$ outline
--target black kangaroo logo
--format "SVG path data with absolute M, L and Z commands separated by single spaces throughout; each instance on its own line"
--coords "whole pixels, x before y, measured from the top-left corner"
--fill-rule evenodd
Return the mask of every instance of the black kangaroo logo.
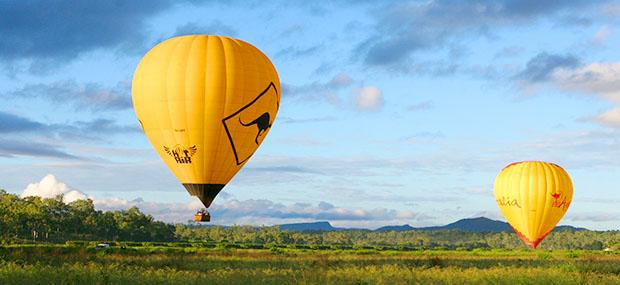
M 266 131 L 271 127 L 270 120 L 270 116 L 268 112 L 266 112 L 251 122 L 247 124 L 242 122 L 240 117 L 239 120 L 240 124 L 247 127 L 249 126 L 256 125 L 258 129 L 258 132 L 255 139 L 256 144 L 259 144 L 258 139 L 261 134 Z

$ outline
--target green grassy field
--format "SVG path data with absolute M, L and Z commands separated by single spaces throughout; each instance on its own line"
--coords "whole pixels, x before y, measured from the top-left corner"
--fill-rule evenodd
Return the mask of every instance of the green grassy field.
M 488 284 L 620 284 L 620 254 L 597 251 L 503 251 L 492 250 L 470 251 L 433 251 L 315 250 L 285 249 L 233 249 L 165 246 L 114 248 L 105 250 L 76 246 L 50 245 L 13 245 L 0 247 L 0 284 L 255 284 L 259 283 L 274 284 Z

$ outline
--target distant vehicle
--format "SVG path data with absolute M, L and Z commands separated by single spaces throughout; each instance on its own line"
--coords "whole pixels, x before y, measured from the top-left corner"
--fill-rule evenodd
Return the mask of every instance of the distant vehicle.
M 199 222 L 209 222 L 210 220 L 210 214 L 205 210 L 207 209 L 201 209 L 196 213 L 194 217 L 194 221 Z
M 107 243 L 101 243 L 96 245 L 96 249 L 106 249 L 110 248 L 110 245 Z

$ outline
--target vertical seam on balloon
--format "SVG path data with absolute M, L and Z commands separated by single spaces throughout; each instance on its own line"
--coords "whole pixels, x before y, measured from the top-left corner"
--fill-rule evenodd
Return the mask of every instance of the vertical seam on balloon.
M 542 231 L 544 227 L 547 223 L 548 211 L 549 207 L 548 206 L 549 186 L 547 182 L 546 183 L 545 188 L 546 190 L 544 194 L 544 196 L 543 211 L 542 211 L 538 226 L 537 233 L 542 233 Z M 555 172 L 552 167 L 548 164 L 547 163 L 543 163 L 543 167 L 545 174 L 545 178 L 548 182 L 548 178 L 547 174 L 549 173 L 551 177 L 549 178 L 554 178 Z M 553 189 L 557 188 L 557 183 L 555 183 L 555 179 L 553 179 L 554 183 L 553 184 Z
M 232 49 L 238 51 L 231 54 L 236 55 L 234 61 L 236 65 L 238 60 L 242 64 L 246 64 L 246 56 L 245 54 L 246 50 L 242 48 L 246 43 L 240 40 L 234 39 L 229 39 L 228 43 Z M 235 164 L 229 164 L 229 166 L 226 170 L 226 176 L 232 178 L 235 174 L 231 175 L 230 173 L 236 173 L 240 170 L 243 165 L 238 163 L 239 160 L 237 151 L 232 143 L 231 144 L 233 150 L 233 154 L 235 158 Z M 247 84 L 246 75 L 247 69 L 243 66 L 240 70 L 234 70 L 235 74 L 242 72 L 241 76 L 234 76 L 234 78 L 237 83 L 240 79 L 243 84 L 239 85 L 244 92 Z M 227 115 L 229 110 L 228 109 L 229 103 L 231 104 L 233 103 L 228 101 L 235 99 L 227 96 L 225 106 L 227 107 L 224 111 L 223 116 Z M 225 126 L 226 137 L 229 141 L 231 140 L 229 131 L 226 125 Z M 229 114 L 225 119 L 230 117 Z M 224 117 L 222 121 L 224 123 Z
M 220 118 L 225 115 L 228 105 L 229 88 L 228 87 L 229 82 L 228 81 L 228 73 L 227 75 L 228 69 L 227 57 L 226 55 L 228 51 L 224 44 L 222 37 L 216 37 L 219 41 L 221 47 L 223 58 L 223 71 L 224 83 L 223 87 L 224 101 L 223 107 L 220 111 Z M 222 174 L 229 172 L 229 169 L 223 167 L 219 169 L 221 171 L 218 175 L 220 179 L 225 175 Z M 217 136 L 217 141 L 216 145 L 219 147 L 222 141 L 222 135 L 220 130 Z M 215 163 L 222 163 L 221 161 Z
M 527 176 L 529 177 L 528 206 L 527 216 L 528 218 L 528 231 L 531 236 L 535 236 L 534 231 L 536 226 L 537 202 L 538 190 L 539 186 L 540 178 L 538 174 L 539 166 L 539 162 L 534 162 L 529 164 L 529 171 Z M 534 212 L 533 218 L 529 218 L 532 216 L 531 212 Z
M 528 208 L 526 212 L 527 219 L 528 223 L 527 231 L 530 236 L 534 235 L 532 231 L 533 229 L 535 220 L 530 219 L 530 213 L 532 209 L 536 210 L 536 207 L 531 207 L 532 205 L 536 205 L 536 203 L 531 203 L 534 197 L 538 195 L 537 187 L 538 189 L 538 175 L 535 175 L 539 164 L 536 162 L 528 164 L 528 172 L 527 176 L 529 177 L 528 194 L 528 203 L 527 201 Z
M 189 85 L 187 81 L 189 77 L 188 69 L 190 65 L 189 64 L 189 59 L 193 50 L 193 48 L 197 41 L 198 36 L 193 36 L 190 43 L 184 60 L 185 68 L 183 92 L 183 112 L 185 115 L 185 120 L 184 124 L 186 129 L 185 132 L 185 137 L 188 144 L 186 147 L 191 147 L 192 143 L 190 142 L 191 138 L 189 131 L 190 115 L 188 111 L 188 106 L 189 101 L 187 97 L 188 93 L 189 93 L 187 89 Z M 191 181 L 195 184 L 198 176 L 196 170 L 198 169 L 194 165 L 190 165 L 191 169 L 192 177 Z M 203 152 L 205 150 L 197 150 Z
M 261 55 L 262 51 L 261 53 L 256 47 L 251 48 L 253 55 L 254 53 L 255 63 L 254 61 L 255 66 L 267 66 L 264 61 L 264 57 L 262 56 Z M 249 160 L 258 150 L 262 144 L 262 143 L 270 131 L 270 129 L 267 129 L 260 144 L 259 143 L 251 154 L 247 159 L 249 162 Z M 257 78 L 261 78 L 260 73 L 265 71 L 258 69 L 257 69 L 253 71 L 256 77 Z M 270 80 L 267 88 L 270 88 L 272 83 Z M 274 118 L 275 120 L 275 115 Z
M 167 112 L 166 116 L 161 117 L 166 118 L 171 128 L 174 126 L 172 126 L 171 111 L 170 113 L 171 102 L 168 90 L 168 82 L 170 81 L 168 77 L 169 75 L 169 69 L 171 62 L 173 56 L 177 47 L 181 42 L 182 39 L 177 39 L 173 46 L 168 55 L 168 59 L 166 63 L 166 67 L 165 69 L 166 73 L 164 77 L 164 96 L 167 102 L 167 108 L 164 108 Z M 164 138 L 164 142 L 171 147 L 174 145 L 170 145 L 170 141 L 163 133 L 163 128 L 162 131 L 162 135 Z M 171 168 L 171 172 L 173 172 L 174 176 L 183 182 L 183 180 L 179 177 L 177 175 L 173 169 L 175 168 Z M 181 172 L 178 174 L 182 176 Z
M 540 212 L 539 209 L 539 200 L 541 193 L 541 189 L 546 189 L 546 181 L 545 177 L 540 173 L 544 173 L 544 168 L 543 163 L 537 162 L 533 164 L 535 167 L 534 176 L 536 180 L 535 186 L 532 190 L 534 193 L 531 198 L 534 200 L 532 204 L 536 206 L 533 208 L 535 212 L 533 227 L 531 231 L 532 236 L 537 237 L 538 235 L 538 224 Z M 545 186 L 541 188 L 540 186 Z
M 553 173 L 554 185 L 555 183 L 554 191 L 559 191 L 564 184 L 564 182 L 562 178 L 562 174 L 564 171 L 562 168 L 555 164 L 550 164 L 549 166 Z M 553 209 L 552 204 L 550 204 L 546 207 L 548 207 L 548 212 L 547 217 L 545 222 L 549 221 L 549 216 L 553 213 L 551 212 Z M 556 223 L 549 231 L 554 229 L 557 224 L 558 223 Z M 546 198 L 549 199 L 549 197 Z
M 521 231 L 526 232 L 529 226 L 527 222 L 527 217 L 525 213 L 527 212 L 528 204 L 526 200 L 527 195 L 524 195 L 523 184 L 524 177 L 526 177 L 527 176 L 522 174 L 527 170 L 528 164 L 521 164 L 519 170 L 519 176 L 518 174 L 519 180 L 518 188 L 519 190 L 519 198 L 521 201 L 521 210 L 519 210 L 521 218 Z
M 542 173 L 542 175 L 537 175 L 539 181 L 539 185 L 544 187 L 537 189 L 536 201 L 536 211 L 535 228 L 536 232 L 535 236 L 537 237 L 541 234 L 540 230 L 542 222 L 542 218 L 544 218 L 544 211 L 545 203 L 541 204 L 540 202 L 543 201 L 546 203 L 547 191 L 549 186 L 547 176 L 547 163 L 543 162 L 538 162 L 539 168 L 536 173 Z M 540 183 L 541 178 L 543 183 Z M 542 193 L 542 199 L 540 198 Z M 542 208 L 540 208 L 542 204 Z
M 203 108 L 202 126 L 202 130 L 203 134 L 202 139 L 202 143 L 204 150 L 204 156 L 202 162 L 203 167 L 202 168 L 205 173 L 205 181 L 201 182 L 210 182 L 210 178 L 206 172 L 210 170 L 207 164 L 212 159 L 211 153 L 206 154 L 207 148 L 207 133 L 205 129 L 208 125 L 206 112 L 209 102 L 207 97 L 209 93 L 207 89 L 207 78 L 208 74 L 207 69 L 207 65 L 210 64 L 209 51 L 209 46 L 212 36 L 206 36 L 206 40 L 204 52 L 204 59 L 205 57 L 204 66 L 203 79 L 205 83 L 203 87 L 203 97 L 204 103 L 202 108 Z M 210 147 L 209 149 L 210 153 L 212 150 Z
M 159 132 L 161 136 L 163 143 L 169 147 L 173 147 L 173 145 L 170 145 L 170 141 L 164 132 L 164 130 L 161 126 L 162 119 L 172 126 L 172 121 L 170 118 L 170 99 L 168 96 L 168 70 L 170 66 L 170 62 L 173 55 L 175 47 L 180 43 L 180 39 L 176 39 L 172 44 L 174 44 L 168 52 L 168 59 L 165 64 L 165 74 L 161 77 L 164 95 L 158 100 L 165 98 L 166 102 L 166 108 L 157 108 L 167 113 L 166 115 L 162 114 L 162 116 L 157 116 L 160 123 L 160 127 Z M 170 164 L 170 171 L 177 179 L 181 180 L 180 178 L 174 170 L 174 164 Z M 164 159 L 164 163 L 166 162 Z
M 245 55 L 246 49 L 249 45 L 243 41 L 237 39 L 226 41 L 227 45 L 226 52 L 231 51 L 232 56 L 228 56 L 232 58 L 234 73 L 235 75 L 231 77 L 238 83 L 236 85 L 242 90 L 241 94 L 246 94 L 247 83 L 246 76 L 247 69 L 245 65 L 246 61 Z M 235 92 L 235 86 L 229 86 L 227 81 L 227 92 L 233 92 L 230 98 L 227 93 L 225 104 L 226 108 L 222 115 L 223 119 L 229 117 L 230 106 L 234 106 Z M 226 176 L 231 178 L 244 166 L 237 164 L 238 158 L 237 150 L 234 150 L 235 163 L 230 163 L 226 169 Z M 226 127 L 225 131 L 227 136 L 222 136 L 224 140 L 226 139 L 230 140 L 229 131 Z M 244 64 L 238 71 L 236 68 L 238 64 Z M 245 97 L 242 97 L 240 101 L 244 104 Z M 243 80 L 242 84 L 238 84 L 239 80 Z M 243 72 L 240 77 L 239 72 Z M 235 107 L 236 110 L 238 107 Z

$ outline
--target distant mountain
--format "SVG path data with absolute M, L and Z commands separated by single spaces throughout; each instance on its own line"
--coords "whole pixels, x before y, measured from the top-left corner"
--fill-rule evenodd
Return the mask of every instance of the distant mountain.
M 558 231 L 576 231 L 587 230 L 589 229 L 578 227 L 576 227 L 568 225 L 560 225 L 562 226 L 558 226 L 553 230 Z
M 424 227 L 416 228 L 409 225 L 395 226 L 388 226 L 380 227 L 374 231 L 399 231 L 420 230 L 424 231 L 429 230 L 459 230 L 467 232 L 492 232 L 511 231 L 511 227 L 507 223 L 499 221 L 493 220 L 483 217 L 476 218 L 462 219 L 461 220 L 442 226 Z
M 376 229 L 375 231 L 383 232 L 384 231 L 403 231 L 416 230 L 416 228 L 409 226 L 411 225 L 405 224 L 407 225 L 395 226 L 384 226 Z
M 458 230 L 468 232 L 512 232 L 512 229 L 508 223 L 490 219 L 483 217 L 474 218 L 462 219 L 452 223 L 442 226 L 425 227 L 417 228 L 407 225 L 398 225 L 384 226 L 376 229 L 375 231 L 381 232 L 388 231 L 403 231 L 418 230 L 422 231 L 433 230 Z M 340 228 L 334 227 L 327 221 L 321 222 L 284 224 L 279 226 L 282 230 L 297 231 L 328 231 L 355 230 L 350 228 Z M 587 230 L 584 228 L 580 228 L 567 225 L 563 225 L 555 228 L 555 230 L 564 231 L 572 231 Z
M 463 219 L 447 225 L 442 226 L 430 227 L 419 228 L 419 230 L 459 230 L 467 232 L 493 232 L 512 231 L 512 229 L 508 223 L 500 221 L 490 219 L 483 217 Z
M 341 229 L 333 227 L 329 222 L 323 221 L 322 222 L 302 223 L 281 224 L 279 226 L 281 230 L 298 231 L 334 231 L 341 230 Z

